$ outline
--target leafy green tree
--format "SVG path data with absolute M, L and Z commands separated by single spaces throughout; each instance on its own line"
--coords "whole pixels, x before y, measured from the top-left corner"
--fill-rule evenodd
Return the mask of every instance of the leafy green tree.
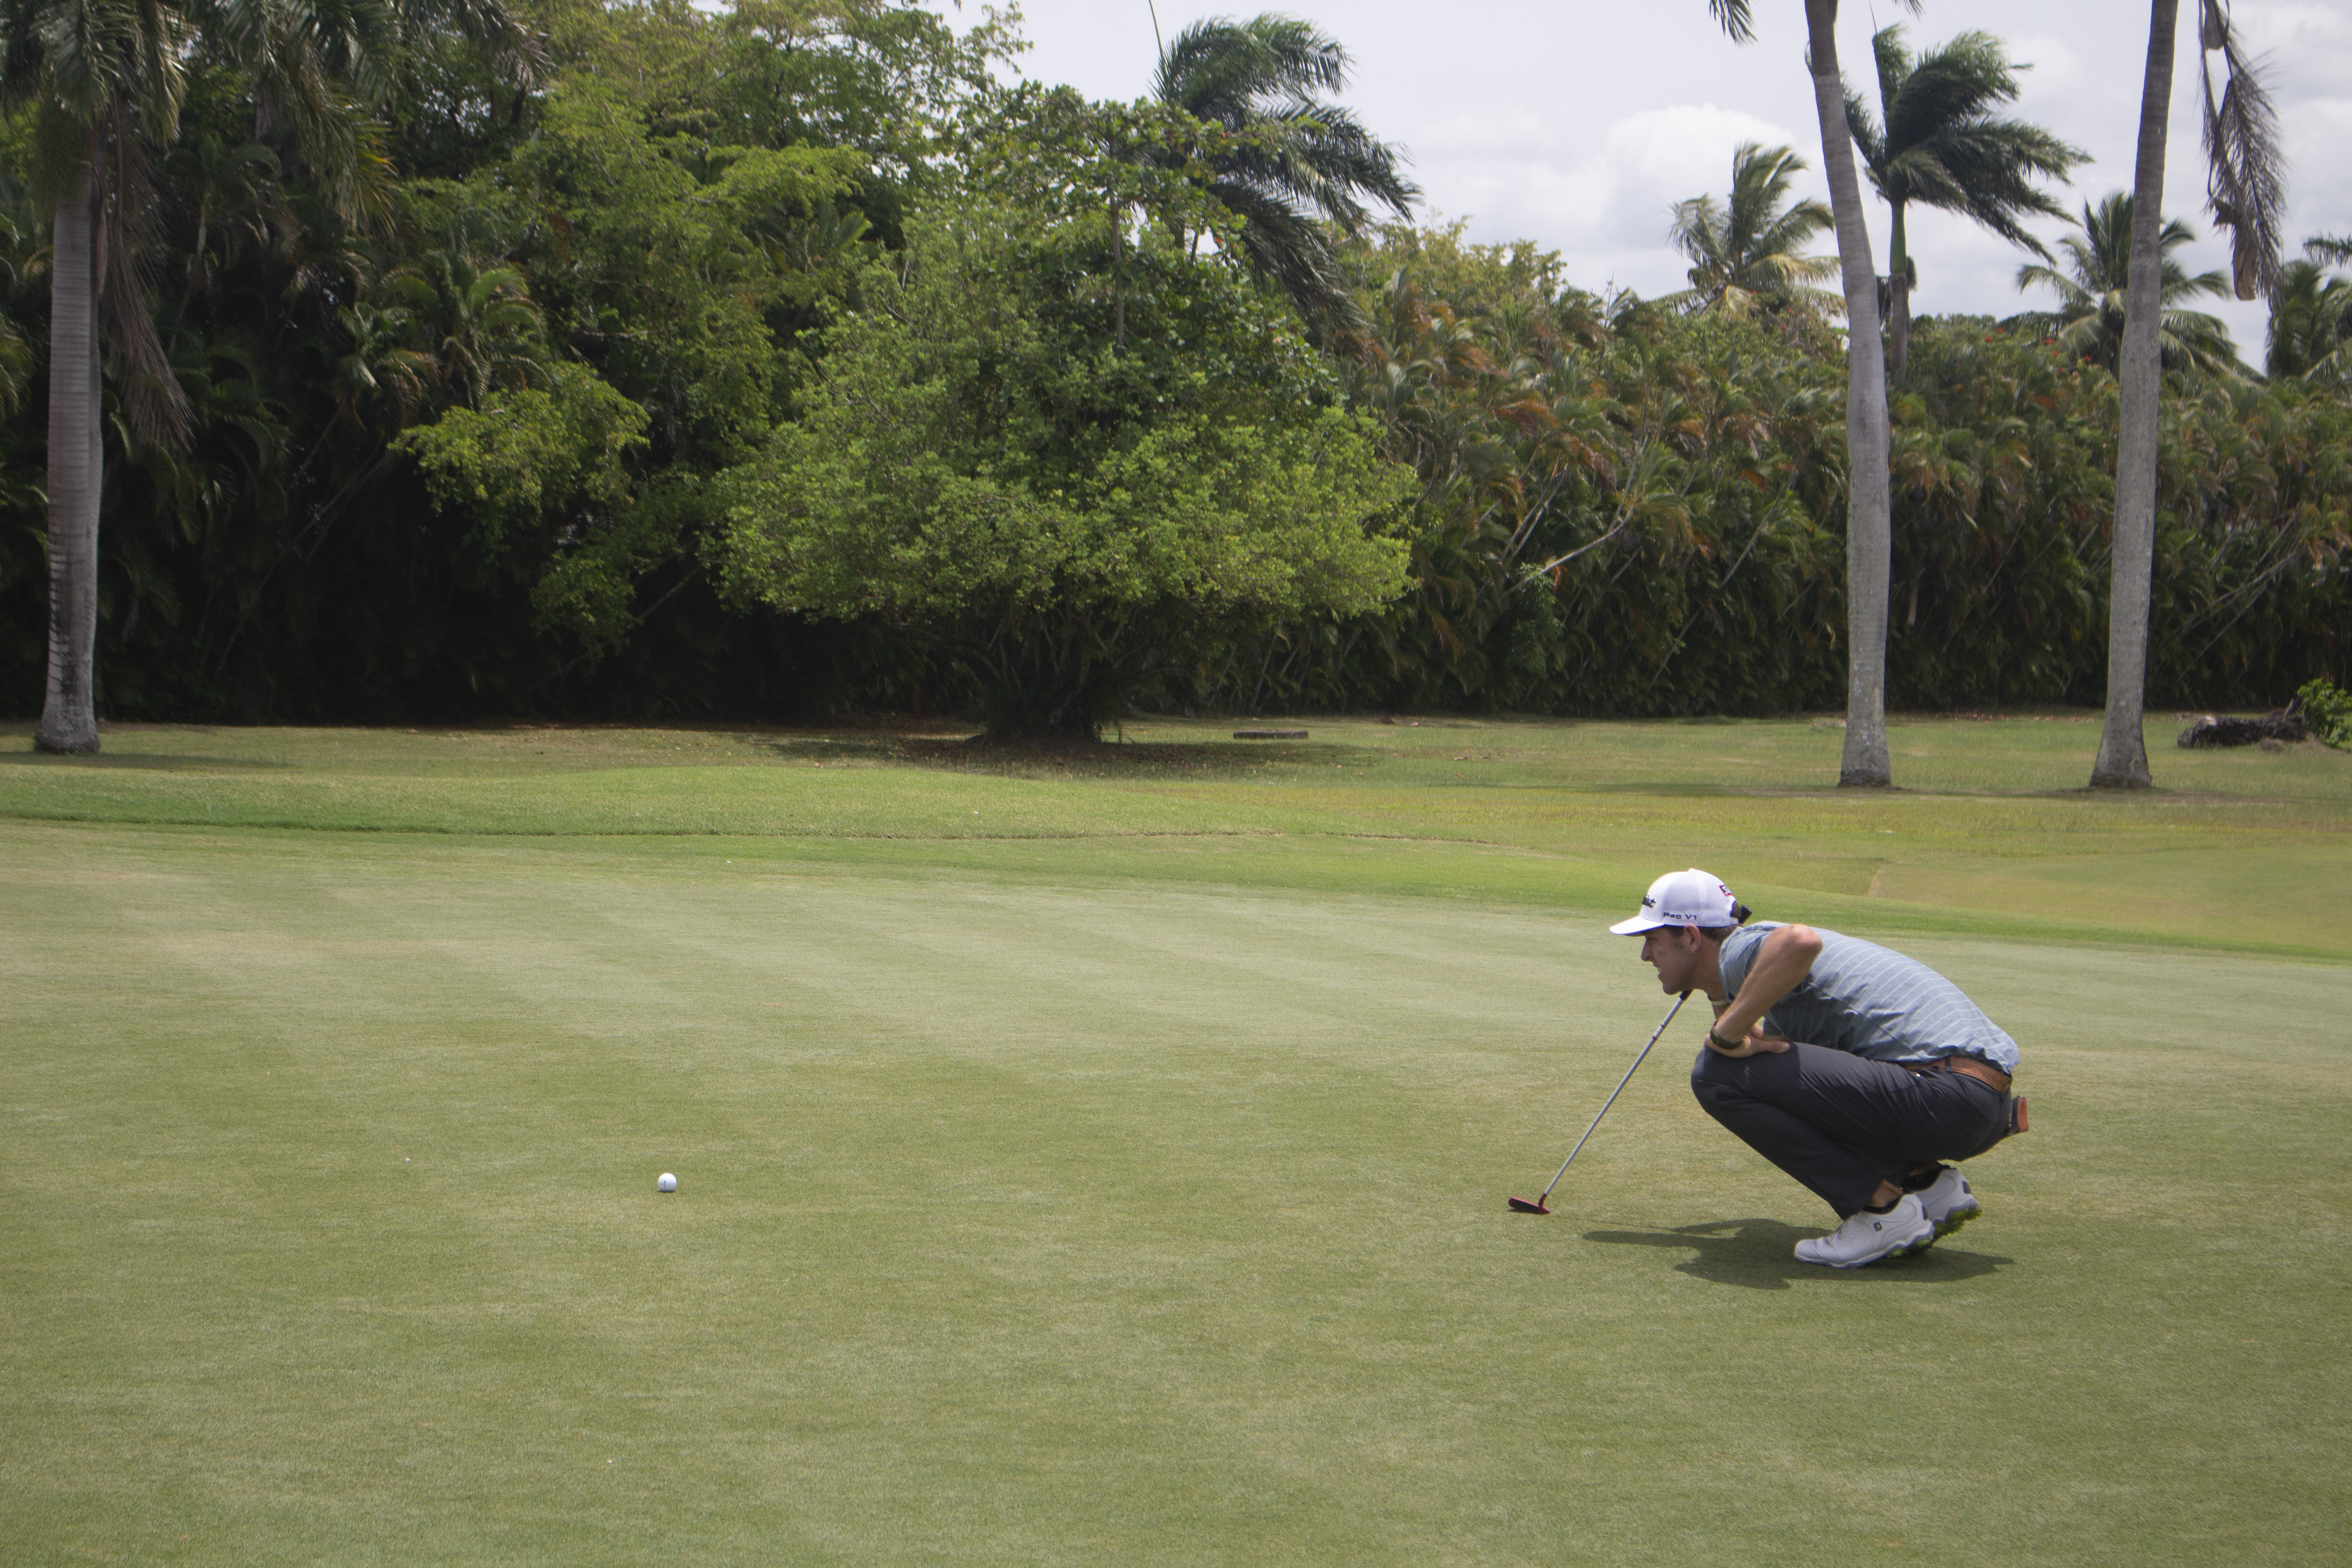
M 726 146 L 655 128 L 646 104 L 585 72 L 557 83 L 543 96 L 535 134 L 510 156 L 465 183 L 417 182 L 410 204 L 412 227 L 450 241 L 389 276 L 375 291 L 401 312 L 411 350 L 433 361 L 436 395 L 453 407 L 394 443 L 425 468 L 433 500 L 452 520 L 467 520 L 466 550 L 528 577 L 534 628 L 577 638 L 573 666 L 593 665 L 618 650 L 637 625 L 637 585 L 665 571 L 671 579 L 654 605 L 694 575 L 698 536 L 712 521 L 699 497 L 711 472 L 753 455 L 783 409 L 792 361 L 778 327 L 848 286 L 864 258 L 865 218 L 847 201 L 868 169 L 863 154 L 845 148 Z M 545 485 L 525 486 L 523 469 L 551 463 Z M 474 249 L 510 259 L 486 266 Z
M 1792 340 L 1788 326 L 1559 296 L 1544 302 L 1501 254 L 1447 246 L 1444 231 L 1383 246 L 1355 267 L 1390 282 L 1373 301 L 1374 349 L 1349 368 L 1351 402 L 1381 418 L 1387 450 L 1416 469 L 1413 590 L 1395 605 L 1353 622 L 1304 618 L 1203 648 L 1197 677 L 1171 700 L 1213 706 L 1469 707 L 1593 714 L 1784 711 L 1831 703 L 1844 684 L 1843 541 L 1831 524 L 1843 498 L 1840 346 L 1825 327 Z M 2113 376 L 2029 333 L 1968 318 L 1922 322 L 1914 373 L 1891 397 L 1889 694 L 1905 706 L 2096 701 L 2101 687 L 2116 433 Z M 2195 503 L 2168 510 L 2158 541 L 2151 689 L 2173 703 L 2270 702 L 2344 650 L 2338 623 L 2352 595 L 2352 404 L 2326 386 L 2200 378 L 2168 405 L 2163 486 Z M 1419 285 L 1443 277 L 1462 309 Z
M 1911 203 L 1956 212 L 2048 261 L 2050 254 L 2020 221 L 2028 214 L 2064 216 L 2055 201 L 2033 184 L 2036 177 L 2063 178 L 2089 155 L 2036 125 L 1996 112 L 2018 97 L 2017 71 L 2000 38 L 1974 30 L 1913 56 L 1897 24 L 1880 30 L 1873 38 L 1881 101 L 1877 115 L 1855 92 L 1846 95 L 1847 117 L 1871 183 L 1890 207 L 1890 358 L 1893 374 L 1901 374 L 1907 356 L 1910 293 L 1917 287 L 1917 270 L 1907 244 L 1906 214 Z
M 749 14 L 556 0 L 539 12 L 564 72 L 554 90 L 521 89 L 458 34 L 404 37 L 388 92 L 342 131 L 362 173 L 347 180 L 310 155 L 282 97 L 267 116 L 232 41 L 198 31 L 186 53 L 179 139 L 156 152 L 147 310 L 190 410 L 184 444 L 147 442 L 123 418 L 124 360 L 109 349 L 96 654 L 106 710 L 120 716 L 398 718 L 489 711 L 808 714 L 842 700 L 901 701 L 920 656 L 878 624 L 835 629 L 722 606 L 702 562 L 708 476 L 756 449 L 793 395 L 819 321 L 895 229 L 904 191 L 957 170 L 970 100 L 995 96 L 978 35 L 911 5 L 817 4 Z M 546 326 L 507 345 L 553 373 L 581 363 L 649 415 L 645 442 L 625 451 L 624 499 L 553 506 L 530 524 L 484 531 L 463 498 L 440 506 L 398 434 L 466 404 L 440 375 L 441 308 L 410 297 L 403 275 L 434 281 L 436 254 L 516 275 Z M 40 398 L 37 382 L 0 452 L 0 677 L 24 707 L 47 675 Z M 28 281 L 0 288 L 0 314 L 37 347 L 49 310 L 47 214 L 15 202 L 35 168 L 30 112 L 0 122 L 0 205 L 22 229 Z M 541 612 L 553 583 L 590 559 L 634 563 L 633 623 L 618 643 L 590 643 L 583 621 Z M 783 154 L 803 180 L 761 194 L 750 153 Z M 483 404 L 499 407 L 530 369 L 517 363 Z
M 895 186 L 921 184 L 952 159 L 958 123 L 973 105 L 999 91 L 992 72 L 1024 50 L 1018 10 L 984 8 L 974 24 L 960 33 L 940 12 L 898 0 L 741 0 L 709 9 L 679 0 L 550 0 L 551 53 L 565 75 L 589 74 L 644 110 L 647 130 L 656 136 L 687 135 L 718 145 L 834 148 L 860 154 L 876 177 L 865 195 L 888 209 Z
M 37 234 L 12 180 L 0 175 L 0 301 L 10 301 L 25 285 L 28 269 L 37 266 Z M 10 316 L 0 312 L 0 417 L 13 416 L 25 405 L 37 363 L 21 329 Z M 6 485 L 5 477 L 0 477 L 0 488 Z
M 1827 401 L 1816 392 L 1830 336 L 1821 325 L 1622 308 L 1606 323 L 1598 302 L 1570 291 L 1533 301 L 1499 256 L 1489 251 L 1486 279 L 1465 278 L 1469 311 L 1421 293 L 1411 263 L 1393 269 L 1370 350 L 1353 374 L 1354 401 L 1382 415 L 1391 455 L 1412 463 L 1422 483 L 1413 533 L 1415 593 L 1376 626 L 1378 655 L 1400 678 L 1379 700 L 1422 706 L 1443 699 L 1569 711 L 1664 712 L 1696 700 L 1731 709 L 1801 706 L 1836 680 L 1836 549 L 1812 518 L 1835 501 L 1819 455 Z M 1732 682 L 1703 649 L 1712 641 L 1767 637 L 1787 658 Z M 1433 276 L 1468 274 L 1479 259 L 1441 249 Z M 1390 246 L 1402 258 L 1423 247 Z
M 398 430 L 440 385 L 445 369 L 434 354 L 409 345 L 417 334 L 406 310 L 381 309 L 362 301 L 339 309 L 336 319 L 348 345 L 338 356 L 329 379 L 334 392 L 340 423 L 363 433 L 383 426 Z
M 2024 323 L 2042 328 L 2069 353 L 2116 372 L 2122 353 L 2131 258 L 2134 199 L 2129 193 L 2115 192 L 2095 204 L 2085 203 L 2079 229 L 2062 237 L 2058 245 L 2067 259 L 2064 272 L 2039 263 L 2023 265 L 2017 275 L 2019 289 L 2043 288 L 2059 296 L 2056 310 L 2027 316 Z M 2237 374 L 2237 353 L 2225 324 L 2218 317 L 2183 308 L 2179 302 L 2200 296 L 2225 297 L 2230 284 L 2219 269 L 2191 276 L 2171 254 L 2196 237 L 2185 224 L 2172 218 L 2160 229 L 2161 297 L 2166 306 L 2158 340 L 2166 370 L 2194 368 L 2209 374 Z
M 249 258 L 283 246 L 291 216 L 284 199 L 282 162 L 272 149 L 258 142 L 235 142 L 207 127 L 183 137 L 166 157 L 163 173 L 174 195 L 194 205 L 194 234 L 183 275 L 191 294 L 215 288 L 219 278 Z
M 2314 679 L 2296 689 L 2296 703 L 2306 718 L 2314 739 L 2336 749 L 2352 750 L 2352 696 L 2322 677 Z
M 1404 546 L 1388 529 L 1410 477 L 1381 460 L 1364 420 L 1339 408 L 1328 373 L 1287 313 L 1223 258 L 1197 258 L 1165 242 L 1114 256 L 1112 222 L 1099 211 L 1070 223 L 966 201 L 908 227 L 907 249 L 862 280 L 864 306 L 834 329 L 798 419 L 780 426 L 763 455 L 726 477 L 725 570 L 740 594 L 809 616 L 888 618 L 966 672 L 992 731 L 1095 735 L 1129 693 L 1220 626 L 1307 611 L 1361 612 L 1403 588 Z M 1112 268 L 1122 281 L 1123 334 L 1113 328 Z
M 546 93 L 538 134 L 509 161 L 433 196 L 433 216 L 418 226 L 460 232 L 470 224 L 530 273 L 551 337 L 652 412 L 650 460 L 719 467 L 740 459 L 758 445 L 779 413 L 784 354 L 776 329 L 810 300 L 803 256 L 845 280 L 864 258 L 843 258 L 837 203 L 852 197 L 869 165 L 855 149 L 801 145 L 781 148 L 720 143 L 650 125 L 647 107 L 598 77 L 579 73 Z M 815 223 L 830 223 L 829 248 L 791 243 Z
M 530 300 L 527 279 L 520 269 L 509 267 L 482 267 L 467 255 L 436 252 L 386 279 L 383 292 L 396 301 L 443 389 L 452 401 L 468 408 L 479 407 L 493 390 L 523 386 L 546 376 L 541 315 Z
M 1720 203 L 1711 194 L 1676 203 L 1668 238 L 1691 260 L 1690 289 L 1661 301 L 1696 310 L 1741 315 L 1794 309 L 1824 318 L 1838 315 L 1843 302 L 1836 293 L 1812 286 L 1837 277 L 1836 258 L 1801 254 L 1803 246 L 1835 224 L 1829 207 L 1814 200 L 1788 205 L 1789 188 L 1806 163 L 1788 147 L 1767 148 L 1747 142 L 1734 152 L 1730 196 Z
M 1345 325 L 1351 310 L 1350 294 L 1322 225 L 1353 235 L 1377 205 L 1403 217 L 1420 192 L 1402 176 L 1396 150 L 1377 139 L 1344 107 L 1325 100 L 1345 87 L 1348 56 L 1339 42 L 1299 19 L 1267 12 L 1245 22 L 1210 18 L 1188 26 L 1165 47 L 1152 86 L 1160 102 L 1232 134 L 1209 159 L 1208 189 L 1232 221 L 1220 237 L 1237 246 L 1252 265 L 1280 286 L 1304 318 L 1320 325 Z M 1178 225 L 1173 236 L 1181 247 L 1197 238 Z
M 1212 125 L 1157 101 L 1091 106 L 1068 91 L 988 83 L 985 48 L 914 7 L 862 0 L 707 13 L 687 4 L 550 0 L 555 83 L 522 91 L 454 33 L 405 38 L 376 125 L 347 111 L 323 158 L 226 42 L 198 30 L 183 54 L 177 138 L 151 148 L 143 307 L 187 410 L 184 441 L 148 441 L 127 415 L 129 361 L 107 350 L 97 657 L 116 716 L 404 721 L 494 712 L 800 717 L 839 704 L 975 700 L 980 672 L 1010 670 L 985 710 L 1019 717 L 1072 624 L 1138 703 L 1461 706 L 1607 714 L 1783 710 L 1853 700 L 1846 530 L 1851 366 L 1832 329 L 1789 311 L 1768 322 L 1581 294 L 1537 247 L 1468 246 L 1455 226 L 1328 232 L 1365 340 L 1325 361 L 1233 243 L 1198 256 L 1172 237 L 1239 232 L 1210 185 L 1226 158 L 1278 149 L 1291 127 Z M 1097 596 L 1075 617 L 1045 609 L 777 614 L 750 578 L 727 600 L 739 485 L 760 479 L 778 423 L 874 440 L 913 461 L 971 454 L 940 407 L 997 417 L 1024 495 L 1060 494 L 1056 540 L 1113 540 L 1171 514 L 1218 561 L 1247 516 L 1317 517 L 1317 481 L 1255 482 L 1331 409 L 1413 480 L 1385 539 L 1406 562 L 1401 597 L 1317 593 Z M 1922 322 L 1913 374 L 1893 385 L 1885 692 L 1909 704 L 2096 700 L 2116 464 L 2115 381 L 2100 367 L 1983 321 Z M 2342 684 L 2352 409 L 2334 382 L 2174 376 L 2161 409 L 2157 526 L 2147 690 L 2167 703 L 2270 702 L 2317 671 Z M 47 670 L 40 360 L 51 306 L 47 213 L 32 202 L 37 113 L 0 121 L 0 391 L 26 410 L 0 428 L 0 682 L 26 705 Z M 1008 302 L 981 359 L 938 353 L 940 403 L 871 372 L 875 300 L 897 305 L 938 247 L 903 247 L 907 211 L 1020 213 L 970 253 L 974 300 Z M 837 401 L 880 386 L 893 416 L 869 434 Z M 981 538 L 956 506 L 922 503 L 945 539 Z M 1114 479 L 1154 507 L 1095 505 Z M 830 347 L 856 340 L 867 358 L 827 368 Z M 1252 444 L 1221 445 L 1226 408 Z
M 541 385 L 484 385 L 487 405 L 453 407 L 436 422 L 405 431 L 394 444 L 421 464 L 436 503 L 464 509 L 488 554 L 501 555 L 532 534 L 543 537 L 551 521 L 575 547 L 553 552 L 533 584 L 532 603 L 541 625 L 568 628 L 593 651 L 608 651 L 631 629 L 635 581 L 649 555 L 666 554 L 671 546 L 646 514 L 630 512 L 632 483 L 626 458 L 646 444 L 646 411 L 576 363 L 537 368 Z M 617 514 L 622 526 L 596 526 Z
M 0 100 L 33 111 L 37 170 L 54 213 L 49 432 L 52 583 L 50 676 L 36 746 L 49 752 L 95 752 L 94 679 L 99 513 L 102 468 L 100 338 L 115 347 L 121 405 L 131 430 L 150 444 L 184 441 L 192 412 L 147 310 L 142 247 L 155 204 L 154 166 L 176 136 L 190 58 L 202 47 L 220 50 L 250 78 L 259 122 L 284 116 L 345 210 L 360 211 L 370 194 L 367 141 L 347 93 L 383 99 L 407 37 L 461 31 L 489 48 L 511 74 L 527 80 L 539 65 L 538 47 L 500 0 L 402 0 L 379 7 L 324 9 L 308 0 L 266 5 L 235 0 L 7 0 L 0 7 Z
M 1558 251 L 1544 251 L 1526 239 L 1499 245 L 1469 242 L 1466 219 L 1435 219 L 1424 224 L 1392 222 L 1377 225 L 1339 245 L 1339 256 L 1354 284 L 1358 305 L 1369 321 L 1384 312 L 1391 289 L 1402 273 L 1420 298 L 1443 301 L 1462 315 L 1486 315 L 1512 309 L 1548 310 L 1566 300 L 1587 303 L 1591 297 L 1568 289 L 1566 263 Z

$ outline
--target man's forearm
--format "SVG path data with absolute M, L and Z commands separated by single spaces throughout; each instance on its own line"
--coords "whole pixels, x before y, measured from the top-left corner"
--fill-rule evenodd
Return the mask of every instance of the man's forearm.
M 1718 1009 L 1714 1032 L 1720 1038 L 1736 1041 L 1743 1037 L 1776 1005 L 1805 979 L 1821 950 L 1821 939 L 1807 927 L 1789 926 L 1774 930 L 1766 938 L 1741 984 L 1738 996 Z

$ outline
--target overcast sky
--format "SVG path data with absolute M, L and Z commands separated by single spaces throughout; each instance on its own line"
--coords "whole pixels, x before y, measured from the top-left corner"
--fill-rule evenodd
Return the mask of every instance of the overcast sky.
M 1347 100 L 1379 136 L 1405 147 L 1428 214 L 1466 218 L 1476 240 L 1528 238 L 1565 254 L 1573 283 L 1594 289 L 1612 283 L 1654 296 L 1685 286 L 1685 266 L 1663 237 L 1674 201 L 1727 187 L 1731 152 L 1743 140 L 1795 146 L 1809 161 L 1807 195 L 1819 195 L 1820 138 L 1805 66 L 1802 8 L 1795 0 L 1756 0 L 1759 40 L 1737 47 L 1720 34 L 1702 0 L 1461 0 L 1443 7 L 1422 0 L 1296 0 L 1269 7 L 1308 18 L 1343 41 L 1355 61 Z M 2094 154 L 2059 199 L 2071 207 L 2130 184 L 2149 6 L 2120 0 L 1993 0 L 1927 5 L 1922 16 L 1848 1 L 1838 40 L 1848 77 L 1876 92 L 1868 41 L 1876 25 L 1901 20 L 1916 47 L 1973 27 L 1994 32 L 2031 66 L 2016 111 Z M 2352 232 L 2352 0 L 2289 4 L 2236 0 L 2236 24 L 2268 61 L 2289 156 L 2291 246 L 2315 232 Z M 1027 74 L 1118 100 L 1143 94 L 1156 54 L 1148 0 L 1024 0 Z M 1915 208 L 1910 245 L 1922 272 L 1917 310 L 2007 315 L 2037 304 L 2014 288 L 2021 253 L 1962 220 Z M 2209 239 L 2196 95 L 2195 0 L 2184 0 L 2168 173 L 2168 210 L 2199 232 L 2192 268 L 2227 268 L 2226 247 Z M 2260 360 L 2265 309 L 2213 300 L 2249 358 Z M 1248 16 L 1260 7 L 1157 0 L 1164 33 L 1204 16 Z M 1874 254 L 1885 270 L 1887 209 L 1870 198 Z

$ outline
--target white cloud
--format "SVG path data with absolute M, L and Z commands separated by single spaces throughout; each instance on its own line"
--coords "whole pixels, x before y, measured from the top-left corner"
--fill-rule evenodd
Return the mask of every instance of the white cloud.
M 2333 46 L 2339 50 L 2352 47 L 2352 21 L 2339 5 L 2249 5 L 2232 17 L 2242 37 L 2256 52 L 2297 52 Z
M 1650 294 L 1682 286 L 1685 264 L 1662 242 L 1674 203 L 1691 196 L 1727 191 L 1733 151 L 1743 142 L 1805 148 L 1802 140 L 1758 115 L 1708 102 L 1639 110 L 1612 124 L 1595 147 L 1525 114 L 1453 120 L 1435 128 L 1415 171 L 1424 186 L 1450 210 L 1475 214 L 1474 236 L 1491 240 L 1528 236 L 1570 256 L 1572 279 L 1595 288 L 1612 279 Z
M 2021 79 L 2022 87 L 2038 97 L 2072 89 L 2083 83 L 2084 76 L 2080 56 L 2065 40 L 2052 35 L 2028 35 L 2008 40 L 2010 58 L 2032 68 Z
M 1431 210 L 1473 216 L 1471 237 L 1492 243 L 1524 238 L 1563 252 L 1580 286 L 1618 282 L 1654 294 L 1683 286 L 1684 265 L 1663 243 L 1670 203 L 1727 185 L 1731 149 L 1741 139 L 1789 144 L 1818 163 L 1819 138 L 1803 65 L 1804 32 L 1800 7 L 1777 3 L 1755 8 L 1760 40 L 1748 48 L 1728 45 L 1697 0 L 1654 6 L 1580 0 L 1483 0 L 1435 16 L 1423 0 L 1265 0 L 1272 7 L 1307 16 L 1342 39 L 1356 60 L 1347 100 L 1381 135 L 1412 148 Z M 1976 0 L 1915 17 L 1885 5 L 1875 20 L 1902 22 L 1915 47 L 1981 27 L 2008 41 L 2011 57 L 2032 64 L 2015 111 L 2091 152 L 2098 161 L 2053 195 L 2069 209 L 2130 183 L 2149 10 L 2143 0 Z M 2267 54 L 2292 168 L 2288 237 L 2352 227 L 2352 0 L 2234 0 L 2233 16 L 2257 53 Z M 1120 100 L 1142 91 L 1152 51 L 1147 9 L 1091 0 L 1024 0 L 1035 74 Z M 1958 220 L 1915 213 L 1910 225 L 1924 270 L 1922 309 L 2008 314 L 2028 304 L 2013 288 L 2020 252 Z M 2168 174 L 2168 209 L 2206 230 L 2195 84 L 2194 5 L 2182 6 Z M 1873 10 L 1858 3 L 1842 8 L 1839 49 L 1851 79 L 1867 82 Z M 1246 15 L 1266 6 L 1161 0 L 1159 20 L 1170 31 L 1204 14 Z M 2264 321 L 2262 306 L 2221 306 L 2241 344 L 2258 353 Z M 2224 247 L 2203 237 L 2187 259 L 2198 270 L 2227 264 Z M 1883 261 L 1887 213 L 1872 200 L 1869 223 Z M 1816 172 L 1803 194 L 1822 194 Z
M 1605 135 L 1601 157 L 1630 200 L 1645 200 L 1662 210 L 1676 200 L 1727 186 L 1732 153 L 1743 142 L 1803 147 L 1801 138 L 1750 113 L 1708 104 L 1675 106 L 1639 112 L 1614 122 Z
M 2352 166 L 2333 154 L 2352 144 L 2352 99 L 2312 100 L 2288 107 L 2282 114 L 2284 139 L 2293 164 L 2289 190 L 2292 216 L 2309 225 L 2340 230 L 2352 227 Z

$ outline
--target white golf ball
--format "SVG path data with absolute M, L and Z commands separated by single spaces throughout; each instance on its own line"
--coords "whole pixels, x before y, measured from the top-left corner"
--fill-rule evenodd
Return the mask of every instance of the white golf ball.
M 673 1173 L 664 1173 L 657 1178 L 657 1190 L 662 1193 L 676 1192 L 678 1184 L 677 1177 Z

